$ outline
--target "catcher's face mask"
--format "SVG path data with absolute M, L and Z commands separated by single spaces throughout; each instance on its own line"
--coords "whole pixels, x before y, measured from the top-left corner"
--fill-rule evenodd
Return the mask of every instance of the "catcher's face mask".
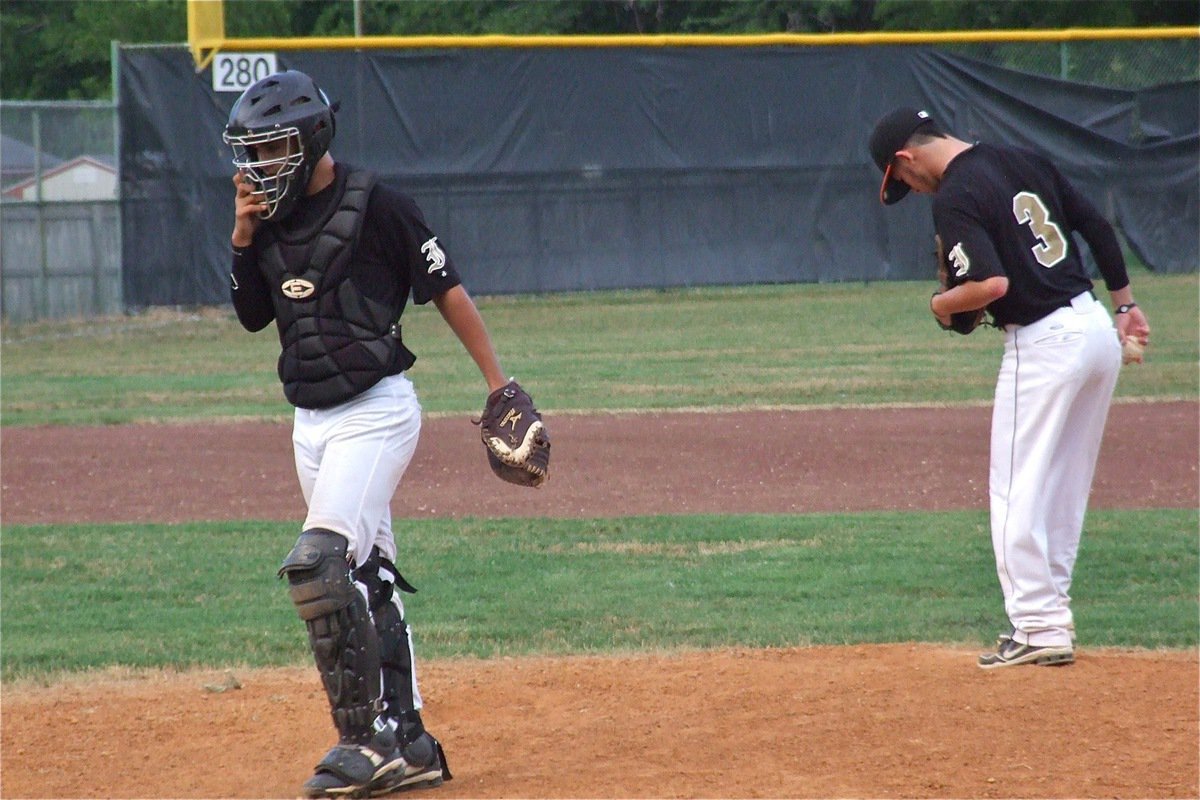
M 297 184 L 302 176 L 307 183 L 307 170 L 302 170 L 304 163 L 304 155 L 299 143 L 299 131 L 295 128 L 258 134 L 232 135 L 227 131 L 223 137 L 233 150 L 233 164 L 254 182 L 256 191 L 262 194 L 268 210 L 259 214 L 262 219 L 272 219 L 282 210 L 287 211 L 298 197 L 303 194 L 305 186 Z M 294 201 L 285 203 L 285 198 Z
M 305 192 L 316 165 L 327 151 L 335 132 L 334 105 L 308 75 L 289 69 L 262 79 L 246 90 L 233 106 L 223 136 L 234 152 L 233 164 L 255 184 L 256 190 L 262 193 L 267 210 L 259 215 L 263 219 L 281 220 L 288 215 Z

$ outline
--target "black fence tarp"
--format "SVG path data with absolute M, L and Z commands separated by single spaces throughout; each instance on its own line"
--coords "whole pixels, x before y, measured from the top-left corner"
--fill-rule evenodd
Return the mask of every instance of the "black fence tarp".
M 332 151 L 336 159 L 371 168 L 384 180 L 415 197 L 476 294 L 759 283 L 865 281 L 930 277 L 932 228 L 927 198 L 914 197 L 886 210 L 877 202 L 878 174 L 864 144 L 875 120 L 896 104 L 925 106 L 957 135 L 1036 148 L 1053 158 L 1117 225 L 1134 252 L 1157 272 L 1192 272 L 1200 262 L 1200 131 L 1197 82 L 1132 91 L 1099 88 L 1020 73 L 914 46 L 831 47 L 520 48 L 376 51 L 280 51 L 279 66 L 308 72 L 340 106 Z M 220 134 L 237 94 L 213 92 L 210 72 L 196 73 L 186 47 L 121 48 L 118 75 L 125 300 L 131 306 L 226 303 L 233 168 Z

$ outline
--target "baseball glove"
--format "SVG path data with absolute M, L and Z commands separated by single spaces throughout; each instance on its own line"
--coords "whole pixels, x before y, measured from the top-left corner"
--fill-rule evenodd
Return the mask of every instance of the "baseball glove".
M 550 451 L 550 438 L 540 415 L 534 407 L 532 399 L 514 380 L 489 395 L 480 418 L 474 422 L 480 425 L 480 431 L 490 466 L 497 476 L 506 481 L 519 485 L 537 487 L 547 480 Z
M 938 324 L 943 330 L 952 331 L 964 335 L 972 333 L 986 319 L 986 309 L 982 308 L 977 310 L 956 312 L 951 315 L 951 322 L 948 326 L 937 319 Z M 937 272 L 939 287 L 933 294 L 935 296 L 944 292 L 953 287 L 943 243 L 940 235 L 935 234 L 935 245 L 937 265 Z

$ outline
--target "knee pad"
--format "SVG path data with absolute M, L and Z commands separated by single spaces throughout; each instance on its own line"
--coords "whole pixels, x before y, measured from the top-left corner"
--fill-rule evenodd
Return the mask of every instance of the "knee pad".
M 404 592 L 413 593 L 417 591 L 399 572 L 395 564 L 381 554 L 380 548 L 375 546 L 366 561 L 352 572 L 352 579 L 366 588 L 369 606 L 373 613 L 381 608 L 391 600 L 397 587 Z
M 308 621 L 326 616 L 350 605 L 358 594 L 352 582 L 350 569 L 346 558 L 348 543 L 345 537 L 325 529 L 310 529 L 302 533 L 277 573 L 281 577 L 286 576 L 289 582 L 289 594 L 301 618 Z

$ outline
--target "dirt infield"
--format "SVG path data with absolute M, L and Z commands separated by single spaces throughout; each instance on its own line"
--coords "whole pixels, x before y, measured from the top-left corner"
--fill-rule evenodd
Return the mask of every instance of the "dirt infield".
M 456 778 L 425 797 L 1200 797 L 1200 664 L 1195 653 L 1155 653 L 1089 649 L 1083 622 L 1076 665 L 984 673 L 973 666 L 973 652 L 916 644 L 422 663 L 427 722 L 445 744 Z M 479 481 L 493 481 L 466 419 L 429 419 L 415 460 L 393 506 L 397 517 L 484 515 L 575 516 L 657 513 L 787 512 L 985 508 L 988 408 L 777 411 L 554 418 L 554 477 L 517 506 L 511 493 L 479 491 Z M 3 689 L 0 796 L 46 798 L 291 797 L 333 738 L 327 708 L 313 669 L 281 669 L 203 673 L 86 675 L 49 686 L 7 685 Z M 229 424 L 5 429 L 2 440 L 2 505 L 5 524 L 302 518 L 286 425 Z M 1091 503 L 1096 508 L 1198 506 L 1200 409 L 1195 402 L 1115 405 L 1110 419 Z
M 774 411 L 728 413 L 626 414 L 554 417 L 552 478 L 543 488 L 525 493 L 499 491 L 487 466 L 477 430 L 466 417 L 426 419 L 416 454 L 392 505 L 394 517 L 499 516 L 592 517 L 668 513 L 784 513 L 922 509 L 986 509 L 990 407 L 977 408 Z M 253 519 L 302 521 L 304 512 L 292 462 L 289 425 L 242 424 L 11 428 L 2 431 L 4 523 L 141 522 Z M 1200 414 L 1196 402 L 1118 404 L 1112 408 L 1094 486 L 1092 508 L 1197 507 Z

